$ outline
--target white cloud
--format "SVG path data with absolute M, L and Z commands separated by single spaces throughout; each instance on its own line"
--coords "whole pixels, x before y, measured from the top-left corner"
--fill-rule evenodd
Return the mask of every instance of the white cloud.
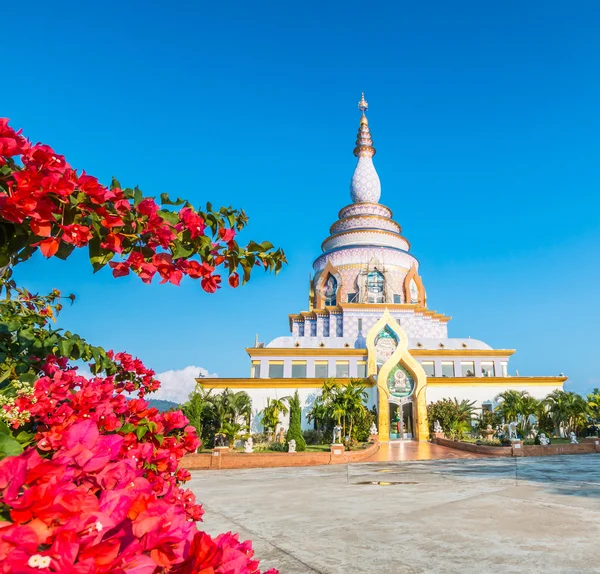
M 196 378 L 202 376 L 206 378 L 216 377 L 216 374 L 211 374 L 205 369 L 201 367 L 191 365 L 179 370 L 171 370 L 156 374 L 156 378 L 161 382 L 161 386 L 159 390 L 146 396 L 146 398 L 169 400 L 177 403 L 181 403 L 187 401 L 189 395 L 194 389 L 196 385 Z

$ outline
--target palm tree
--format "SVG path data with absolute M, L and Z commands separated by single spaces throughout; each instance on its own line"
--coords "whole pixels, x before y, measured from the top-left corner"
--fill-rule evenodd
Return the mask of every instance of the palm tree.
M 529 436 L 533 430 L 533 421 L 536 420 L 540 410 L 540 402 L 526 391 L 506 390 L 495 398 L 501 401 L 496 410 L 503 416 L 506 423 L 513 421 L 518 422 L 518 431 L 521 437 Z
M 564 435 L 580 430 L 586 425 L 589 414 L 588 402 L 580 395 L 576 393 L 557 389 L 548 395 L 545 401 L 548 406 L 550 414 L 554 423 L 556 432 L 559 436 L 562 428 Z
M 600 423 L 600 389 L 596 388 L 591 393 L 587 395 L 588 411 L 593 423 Z
M 309 420 L 315 420 L 319 425 L 329 421 L 333 421 L 342 426 L 343 435 L 346 436 L 346 427 L 351 438 L 356 424 L 369 414 L 365 405 L 368 398 L 366 389 L 361 380 L 352 380 L 346 385 L 342 385 L 334 380 L 329 380 L 324 383 L 321 395 L 316 399 L 312 409 L 308 414 Z
M 273 399 L 267 398 L 267 406 L 262 410 L 263 420 L 263 427 L 269 434 L 269 431 L 276 433 L 277 427 L 281 422 L 279 418 L 280 413 L 285 414 L 289 413 L 288 405 L 285 403 L 291 399 L 287 396 L 280 399 Z
M 248 431 L 248 427 L 237 422 L 226 421 L 218 431 L 222 433 L 227 437 L 229 444 L 230 448 L 233 448 L 236 439 Z

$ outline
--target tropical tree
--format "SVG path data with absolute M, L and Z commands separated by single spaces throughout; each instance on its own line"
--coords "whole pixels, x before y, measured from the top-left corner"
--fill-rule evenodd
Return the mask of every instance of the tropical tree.
M 191 425 L 195 428 L 198 435 L 203 442 L 207 439 L 205 430 L 208 426 L 208 422 L 213 419 L 212 413 L 211 390 L 207 391 L 200 385 L 198 384 L 195 390 L 190 394 L 187 402 L 181 405 L 181 409 L 184 414 L 189 420 Z
M 210 444 L 217 433 L 224 433 L 228 438 L 235 437 L 230 442 L 231 446 L 242 431 L 249 431 L 252 406 L 251 397 L 244 391 L 235 392 L 227 388 L 223 392 L 214 394 L 212 390 L 206 391 L 202 385 L 198 384 L 196 389 L 190 396 L 189 401 L 182 406 L 182 412 L 191 414 L 196 422 L 199 434 L 204 442 Z M 239 432 L 233 433 L 235 425 L 239 425 Z
M 600 423 L 600 389 L 596 388 L 591 393 L 587 395 L 588 409 L 589 415 L 593 423 L 597 424 Z
M 302 451 L 306 450 L 306 442 L 302 434 L 301 421 L 301 416 L 302 412 L 301 407 L 301 403 L 298 390 L 296 390 L 293 396 L 289 399 L 290 419 L 289 427 L 286 438 L 289 445 L 290 440 L 294 440 L 296 444 L 296 451 Z
M 267 406 L 261 411 L 263 426 L 265 429 L 272 439 L 272 435 L 276 433 L 278 425 L 281 425 L 280 414 L 286 415 L 289 411 L 288 404 L 287 404 L 291 397 L 287 396 L 279 399 L 273 399 L 267 398 Z
M 569 391 L 564 391 L 557 389 L 551 393 L 546 397 L 545 401 L 548 406 L 549 412 L 555 426 L 556 433 L 560 436 L 561 428 L 565 437 L 571 432 L 580 433 L 586 426 L 589 414 L 588 402 L 579 394 Z
M 316 400 L 308 416 L 309 420 L 314 420 L 320 426 L 331 427 L 333 422 L 341 425 L 343 434 L 354 438 L 356 425 L 370 416 L 366 405 L 368 394 L 361 380 L 351 380 L 347 385 L 343 385 L 332 379 L 324 382 L 321 394 Z
M 454 438 L 461 437 L 471 430 L 471 425 L 475 409 L 475 401 L 469 401 L 464 399 L 459 402 L 456 398 L 452 399 L 447 398 L 431 403 L 427 407 L 430 433 L 434 432 L 435 421 L 439 421 L 445 436 Z
M 539 401 L 533 397 L 526 391 L 507 390 L 497 396 L 496 400 L 500 402 L 496 409 L 497 412 L 502 415 L 506 423 L 513 421 L 517 421 L 517 432 L 522 437 L 526 437 L 533 433 L 534 428 L 534 424 L 540 415 L 541 406 Z
M 143 572 L 257 571 L 250 544 L 229 533 L 213 538 L 196 527 L 203 513 L 192 492 L 181 488 L 191 475 L 178 465 L 183 454 L 194 452 L 200 444 L 194 429 L 181 411 L 159 412 L 143 398 L 161 386 L 153 371 L 128 353 L 115 353 L 90 344 L 77 335 L 51 326 L 62 306 L 62 299 L 74 301 L 73 296 L 63 298 L 57 290 L 42 296 L 16 285 L 12 270 L 38 251 L 45 257 L 67 259 L 76 248 L 87 247 L 94 272 L 109 264 L 115 278 L 132 273 L 148 284 L 156 276 L 178 285 L 183 276 L 200 280 L 201 288 L 210 293 L 219 288 L 224 271 L 232 288 L 249 279 L 255 265 L 277 272 L 286 258 L 268 242 L 238 245 L 235 238 L 248 221 L 243 211 L 228 208 L 197 210 L 188 202 L 162 195 L 159 203 L 136 188 L 123 188 L 115 179 L 108 188 L 91 175 L 74 170 L 64 157 L 45 144 L 32 144 L 0 118 L 0 292 L 5 295 L 0 304 L 0 504 L 3 512 L 1 563 L 7 573 L 36 569 L 58 572 Z M 87 361 L 93 376 L 88 378 L 78 375 L 77 362 Z
M 236 422 L 230 421 L 226 421 L 220 426 L 219 432 L 223 433 L 226 437 L 231 448 L 235 443 L 235 441 L 248 433 L 249 429 L 247 425 Z

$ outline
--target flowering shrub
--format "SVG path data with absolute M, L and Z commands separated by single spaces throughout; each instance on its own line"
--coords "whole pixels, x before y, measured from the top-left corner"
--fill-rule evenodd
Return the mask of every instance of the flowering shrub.
M 152 198 L 143 198 L 138 190 L 122 190 L 115 181 L 109 190 L 84 173 L 79 175 L 47 145 L 32 145 L 0 119 L 0 287 L 7 295 L 0 309 L 0 572 L 16 574 L 47 572 L 87 574 L 108 572 L 115 573 L 247 574 L 260 572 L 250 542 L 240 542 L 236 534 L 222 534 L 214 538 L 196 528 L 203 512 L 193 493 L 183 488 L 191 473 L 178 467 L 182 455 L 195 452 L 201 443 L 186 417 L 179 411 L 160 413 L 143 398 L 160 386 L 152 371 L 127 353 L 116 353 L 91 345 L 77 335 L 50 327 L 61 308 L 59 291 L 41 297 L 18 287 L 11 278 L 13 265 L 29 258 L 38 248 L 45 257 L 67 257 L 75 247 L 89 245 L 91 262 L 97 270 L 109 262 L 116 277 L 133 271 L 148 283 L 157 272 L 163 280 L 178 284 L 184 274 L 200 280 L 205 291 L 214 292 L 222 280 L 215 270 L 220 266 L 227 270 L 231 287 L 239 285 L 238 265 L 246 281 L 254 264 L 277 271 L 286 260 L 283 252 L 266 243 L 240 248 L 233 237 L 247 222 L 243 212 L 227 209 L 197 213 L 186 201 L 170 202 L 183 206 L 178 213 L 159 208 Z M 89 380 L 79 375 L 71 360 L 88 360 L 93 377 Z
M 243 211 L 223 207 L 214 212 L 208 203 L 206 212 L 194 210 L 190 203 L 180 199 L 172 202 L 166 193 L 161 195 L 162 206 L 184 206 L 177 212 L 159 206 L 152 197 L 144 197 L 139 189 L 122 188 L 115 178 L 108 189 L 94 177 L 83 172 L 78 174 L 63 157 L 46 145 L 40 144 L 31 145 L 23 136 L 8 125 L 8 120 L 0 119 L 0 267 L 10 272 L 10 265 L 26 260 L 38 249 L 47 257 L 67 258 L 76 247 L 88 246 L 90 261 L 96 271 L 109 263 L 115 277 L 135 273 L 148 284 L 158 272 L 162 283 L 167 281 L 178 285 L 184 275 L 200 280 L 204 291 L 213 292 L 221 285 L 221 275 L 215 271 L 221 265 L 227 270 L 229 284 L 236 288 L 240 281 L 238 269 L 242 269 L 242 281 L 247 282 L 254 264 L 278 272 L 286 261 L 282 249 L 273 250 L 272 244 L 251 242 L 245 247 L 239 247 L 234 238 L 249 220 Z

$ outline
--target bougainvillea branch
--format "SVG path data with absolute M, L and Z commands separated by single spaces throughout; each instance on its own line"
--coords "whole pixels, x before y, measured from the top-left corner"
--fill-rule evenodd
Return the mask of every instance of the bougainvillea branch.
M 277 273 L 285 261 L 285 254 L 267 242 L 239 247 L 234 237 L 247 223 L 245 212 L 226 208 L 197 211 L 187 202 L 162 196 L 160 205 L 136 189 L 123 189 L 115 180 L 108 189 L 90 175 L 75 172 L 63 157 L 44 144 L 32 145 L 0 118 L 0 289 L 5 293 L 0 305 L 0 573 L 145 574 L 259 574 L 250 541 L 242 542 L 231 532 L 213 538 L 195 526 L 203 512 L 191 491 L 183 488 L 191 473 L 178 467 L 182 456 L 196 451 L 201 443 L 187 418 L 179 411 L 159 413 L 143 397 L 160 386 L 152 370 L 127 353 L 116 353 L 91 345 L 77 335 L 52 326 L 65 298 L 56 290 L 43 296 L 18 287 L 11 277 L 14 266 L 30 258 L 37 249 L 46 257 L 67 258 L 75 248 L 87 246 L 95 271 L 109 264 L 115 277 L 135 273 L 148 284 L 157 273 L 163 282 L 179 283 L 184 275 L 200 280 L 204 291 L 216 292 L 224 269 L 232 288 L 248 280 L 255 265 Z M 93 377 L 80 376 L 75 361 L 87 361 Z
M 43 143 L 31 145 L 21 134 L 10 127 L 7 119 L 0 119 L 0 268 L 10 273 L 11 266 L 26 260 L 38 249 L 46 257 L 67 258 L 75 248 L 88 247 L 90 261 L 95 271 L 109 264 L 115 277 L 136 273 L 147 284 L 158 274 L 162 282 L 179 283 L 184 275 L 200 280 L 203 290 L 214 293 L 222 283 L 220 267 L 227 273 L 230 286 L 235 287 L 248 280 L 254 265 L 277 273 L 286 261 L 284 252 L 266 241 L 261 243 L 251 241 L 244 247 L 236 243 L 236 234 L 246 226 L 248 219 L 244 211 L 225 206 L 215 211 L 209 203 L 205 211 L 197 210 L 188 202 L 182 199 L 172 200 L 164 193 L 158 204 L 154 198 L 144 196 L 138 188 L 123 188 L 115 178 L 109 188 L 104 186 L 94 177 L 83 172 L 79 173 L 68 164 L 65 158 Z

